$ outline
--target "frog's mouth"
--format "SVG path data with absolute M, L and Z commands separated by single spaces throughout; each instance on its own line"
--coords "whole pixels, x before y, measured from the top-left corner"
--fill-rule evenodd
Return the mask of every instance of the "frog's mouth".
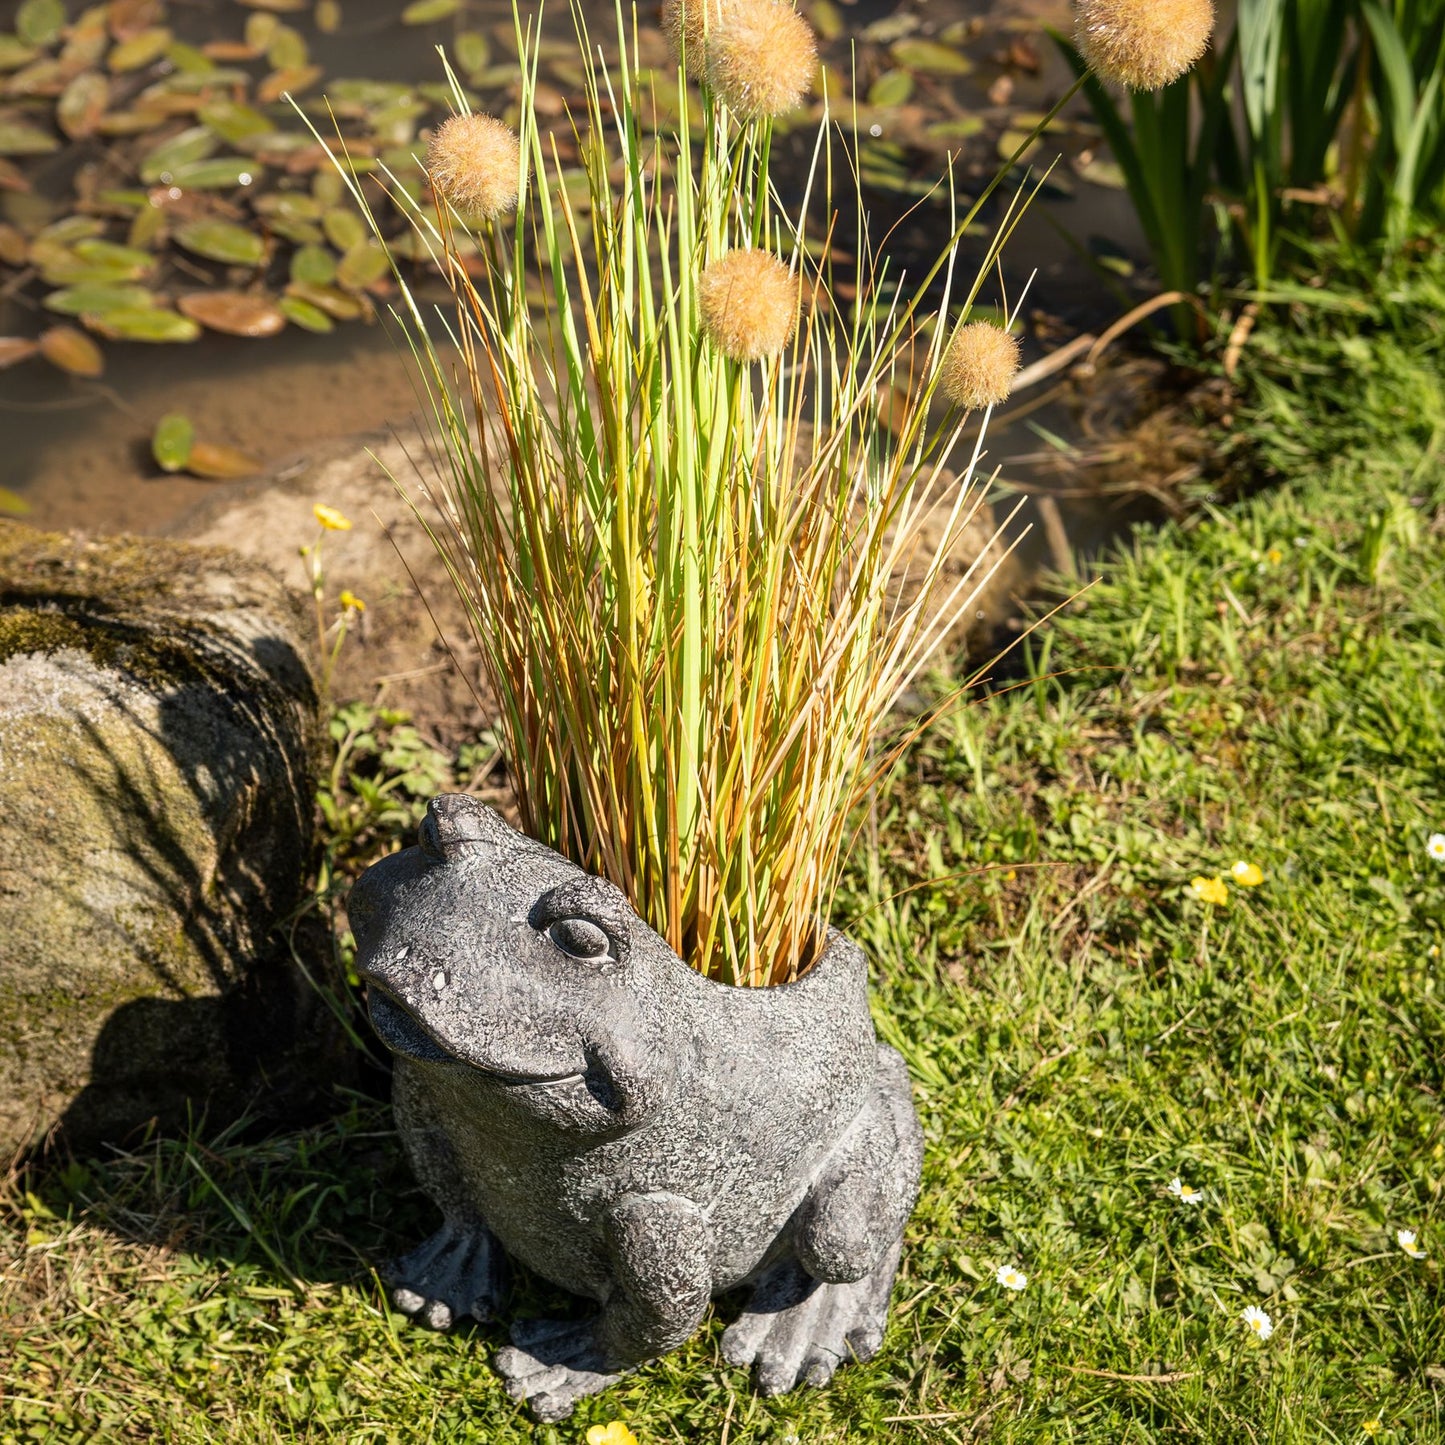
M 373 1028 L 384 1045 L 393 1053 L 424 1063 L 448 1063 L 470 1068 L 505 1085 L 532 1085 L 562 1083 L 583 1079 L 583 1071 L 552 1074 L 537 1074 L 498 1069 L 460 1057 L 439 1041 L 404 1004 L 374 982 L 369 982 L 367 993 L 368 1011 Z

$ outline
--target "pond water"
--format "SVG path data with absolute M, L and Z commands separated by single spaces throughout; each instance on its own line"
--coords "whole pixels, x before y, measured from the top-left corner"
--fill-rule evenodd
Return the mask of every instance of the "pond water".
M 0 372 L 0 482 L 25 497 L 36 526 L 99 530 L 160 531 L 218 484 L 159 472 L 149 454 L 149 434 L 162 413 L 184 411 L 207 441 L 241 449 L 270 467 L 323 440 L 404 421 L 416 409 L 409 365 L 393 326 L 346 321 L 324 336 L 291 325 L 274 337 L 251 339 L 206 332 L 187 345 L 104 342 L 106 374 L 90 381 L 32 360 Z M 824 58 L 842 74 L 856 73 L 874 134 L 864 139 L 868 204 L 878 231 L 899 220 L 894 246 L 900 259 L 932 257 L 948 224 L 942 207 L 930 199 L 905 216 L 952 151 L 960 151 L 962 185 L 979 184 L 992 172 L 1011 129 L 1050 104 L 1068 80 L 1042 26 L 1067 22 L 1067 6 L 1052 0 L 986 5 L 967 0 L 826 1 Z M 167 6 L 164 22 L 191 45 L 240 40 L 251 17 L 273 11 L 303 38 L 308 60 L 322 71 L 307 96 L 317 99 L 358 78 L 416 85 L 439 80 L 438 44 L 454 45 L 462 33 L 483 35 L 492 53 L 476 87 L 485 107 L 502 110 L 508 102 L 509 0 L 469 0 L 464 9 L 433 23 L 403 24 L 401 0 L 303 0 L 250 0 L 250 5 L 194 0 Z M 1067 158 L 1009 247 L 1005 268 L 1011 298 L 1034 270 L 1026 364 L 1069 336 L 1112 320 L 1125 303 L 1102 282 L 1087 253 L 1138 254 L 1138 238 L 1123 192 L 1089 178 L 1108 176 L 1081 108 L 1044 150 Z M 62 216 L 79 167 L 105 165 L 131 141 L 89 135 L 22 167 Z M 0 336 L 31 336 L 60 319 L 39 306 L 47 290 L 24 267 L 0 265 Z M 1068 412 L 1055 403 L 995 428 L 991 461 L 1003 464 L 1041 448 L 1039 427 L 1068 434 Z M 1116 526 L 1114 512 L 1074 501 L 1061 514 L 1075 544 L 1087 548 Z M 23 225 L 37 202 L 11 189 L 0 192 L 0 214 Z M 552 4 L 546 27 L 560 42 L 571 38 L 564 4 Z M 801 135 L 781 153 L 797 172 L 808 146 Z M 179 259 L 189 274 L 223 285 L 217 270 L 193 267 Z M 596 4 L 598 29 L 608 25 L 613 6 Z M 159 0 L 116 0 L 130 6 L 159 6 Z M 565 63 L 554 84 L 565 99 Z M 383 317 L 388 298 L 379 293 L 374 310 Z M 124 241 L 124 225 L 106 235 Z

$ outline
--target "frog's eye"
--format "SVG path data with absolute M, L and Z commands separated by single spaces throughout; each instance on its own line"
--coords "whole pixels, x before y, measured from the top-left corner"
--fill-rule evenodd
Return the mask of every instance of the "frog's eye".
M 572 958 L 589 961 L 611 961 L 611 941 L 601 927 L 586 919 L 573 917 L 559 919 L 551 924 L 546 934 L 555 945 Z

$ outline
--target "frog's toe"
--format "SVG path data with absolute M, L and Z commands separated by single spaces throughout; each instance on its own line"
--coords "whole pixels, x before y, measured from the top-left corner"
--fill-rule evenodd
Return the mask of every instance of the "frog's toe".
M 464 1226 L 449 1222 L 415 1250 L 390 1264 L 386 1271 L 393 1305 L 420 1325 L 436 1330 L 448 1329 L 460 1316 L 469 1315 L 481 1322 L 494 1315 L 501 1294 L 500 1251 L 489 1231 L 482 1225 Z
M 841 1363 L 871 1359 L 881 1347 L 891 1286 L 898 1259 L 897 1245 L 868 1277 L 851 1284 L 822 1284 L 810 1278 L 794 1261 L 780 1265 L 760 1280 L 745 1311 L 723 1336 L 723 1356 L 731 1365 L 755 1365 L 757 1387 L 763 1395 L 783 1394 L 799 1385 L 826 1386 Z
M 510 1397 L 525 1401 L 539 1420 L 552 1423 L 570 1415 L 579 1401 L 610 1386 L 622 1375 L 608 1364 L 598 1346 L 592 1321 L 518 1320 L 512 1327 L 513 1344 L 501 1350 L 494 1361 Z

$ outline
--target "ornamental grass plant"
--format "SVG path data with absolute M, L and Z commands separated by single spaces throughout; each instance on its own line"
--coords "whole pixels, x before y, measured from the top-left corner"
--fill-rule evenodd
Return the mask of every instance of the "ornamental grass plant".
M 670 0 L 662 13 L 684 84 L 698 82 L 700 124 L 685 104 L 672 131 L 660 134 L 631 16 L 616 8 L 616 61 L 604 60 L 576 0 L 571 7 L 584 78 L 581 109 L 551 132 L 536 114 L 538 19 L 515 14 L 521 69 L 518 133 L 473 114 L 453 77 L 458 117 L 439 130 L 429 151 L 430 207 L 392 187 L 452 291 L 454 314 L 426 310 L 402 277 L 402 315 L 426 388 L 443 477 L 418 504 L 470 617 L 505 749 L 524 830 L 623 888 L 637 909 L 695 969 L 729 984 L 766 985 L 797 978 L 822 948 L 856 807 L 918 729 L 889 717 L 1010 550 L 1001 544 L 958 577 L 943 564 L 984 508 L 983 425 L 1017 369 L 1017 342 L 968 313 L 1028 198 L 1013 197 L 975 275 L 961 275 L 958 243 L 1008 168 L 965 210 L 945 176 L 955 224 L 934 266 L 917 279 L 893 274 L 826 109 L 796 205 L 785 204 L 771 174 L 774 121 L 799 103 L 817 71 L 812 31 L 786 0 Z M 836 236 L 835 201 L 847 186 L 857 234 Z M 833 284 L 838 253 L 858 258 L 847 289 Z M 909 398 L 881 419 L 879 394 Z

